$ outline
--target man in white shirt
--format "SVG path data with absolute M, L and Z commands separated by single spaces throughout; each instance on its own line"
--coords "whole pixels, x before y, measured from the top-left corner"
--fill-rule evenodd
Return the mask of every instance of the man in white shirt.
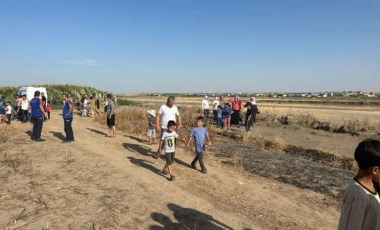
M 220 104 L 219 97 L 216 97 L 214 101 L 213 102 L 213 110 L 214 120 L 216 123 L 217 119 L 217 115 L 218 107 Z
M 202 101 L 202 109 L 204 113 L 204 117 L 207 118 L 209 117 L 209 105 L 208 96 L 206 95 Z
M 175 97 L 173 96 L 169 96 L 167 100 L 167 103 L 162 105 L 160 108 L 156 117 L 156 130 L 157 132 L 161 132 L 160 137 L 162 139 L 162 135 L 167 129 L 168 122 L 171 120 L 175 121 L 177 125 L 176 130 L 180 129 L 182 125 L 182 120 L 177 107 L 174 105 L 175 101 Z

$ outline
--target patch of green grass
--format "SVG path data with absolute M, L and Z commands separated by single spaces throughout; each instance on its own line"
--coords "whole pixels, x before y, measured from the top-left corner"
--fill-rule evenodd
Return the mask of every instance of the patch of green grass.
M 124 99 L 118 99 L 117 101 L 117 105 L 120 106 L 140 106 L 141 104 L 142 103 L 138 102 L 128 99 L 122 98 Z

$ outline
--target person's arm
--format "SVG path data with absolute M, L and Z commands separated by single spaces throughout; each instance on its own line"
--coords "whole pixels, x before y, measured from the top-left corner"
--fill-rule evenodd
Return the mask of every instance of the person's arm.
M 182 126 L 182 118 L 180 114 L 177 115 L 178 123 L 177 129 L 180 129 Z
M 40 103 L 39 107 L 44 116 L 47 117 L 45 109 L 44 109 L 42 101 L 40 101 Z
M 110 110 L 109 115 L 108 115 L 110 119 L 111 119 L 114 108 L 111 106 L 110 105 Z
M 156 131 L 159 132 L 160 132 L 160 124 L 159 126 L 160 122 L 161 114 L 157 114 L 156 119 Z
M 208 143 L 208 145 L 211 146 L 212 144 L 211 140 L 209 136 L 209 135 L 206 136 Z
M 341 230 L 358 230 L 362 229 L 362 225 L 364 220 L 366 209 L 366 203 L 364 200 L 358 199 L 354 197 L 344 198 L 344 203 L 342 207 L 342 210 L 338 229 Z
M 69 116 L 72 111 L 73 113 L 73 106 L 71 102 L 67 105 L 69 106 L 68 114 L 66 114 L 67 118 Z
M 164 147 L 164 140 L 160 140 L 158 151 L 158 153 L 161 153 Z
M 191 149 L 190 148 L 190 145 L 193 140 L 193 138 L 191 135 L 187 143 L 187 148 Z

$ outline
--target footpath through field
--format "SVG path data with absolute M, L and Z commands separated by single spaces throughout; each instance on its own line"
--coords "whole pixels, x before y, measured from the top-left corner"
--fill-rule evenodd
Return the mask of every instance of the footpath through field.
M 95 123 L 89 118 L 75 117 L 73 124 L 76 142 L 68 144 L 61 143 L 63 136 L 63 122 L 57 112 L 53 112 L 52 119 L 44 124 L 43 135 L 46 143 L 33 143 L 26 132 L 32 128 L 30 124 L 12 123 L 17 132 L 11 140 L 11 146 L 6 146 L 1 155 L 8 154 L 8 158 L 20 162 L 17 168 L 3 162 L 0 166 L 1 175 L 0 180 L 0 229 L 48 229 L 91 229 L 279 229 L 336 229 L 339 216 L 337 208 L 329 197 L 309 190 L 305 190 L 262 177 L 250 175 L 237 169 L 221 164 L 210 152 L 206 162 L 210 174 L 205 175 L 191 168 L 192 153 L 182 149 L 176 152 L 177 163 L 173 166 L 177 179 L 171 183 L 160 172 L 164 164 L 164 160 L 157 160 L 152 157 L 158 146 L 148 146 L 141 137 L 119 132 L 115 139 L 105 137 L 106 128 Z

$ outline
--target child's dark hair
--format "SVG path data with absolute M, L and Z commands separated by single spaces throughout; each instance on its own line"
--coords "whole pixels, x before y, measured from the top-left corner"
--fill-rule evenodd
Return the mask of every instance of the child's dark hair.
M 176 126 L 176 122 L 172 120 L 169 121 L 167 126 L 170 127 Z
M 379 166 L 380 168 L 380 141 L 372 139 L 368 139 L 361 142 L 360 142 L 355 151 L 354 156 L 356 162 L 357 162 L 360 169 L 367 169 L 373 166 Z
M 204 117 L 202 116 L 198 116 L 196 119 L 197 123 L 198 121 L 202 121 L 203 122 L 204 121 Z

